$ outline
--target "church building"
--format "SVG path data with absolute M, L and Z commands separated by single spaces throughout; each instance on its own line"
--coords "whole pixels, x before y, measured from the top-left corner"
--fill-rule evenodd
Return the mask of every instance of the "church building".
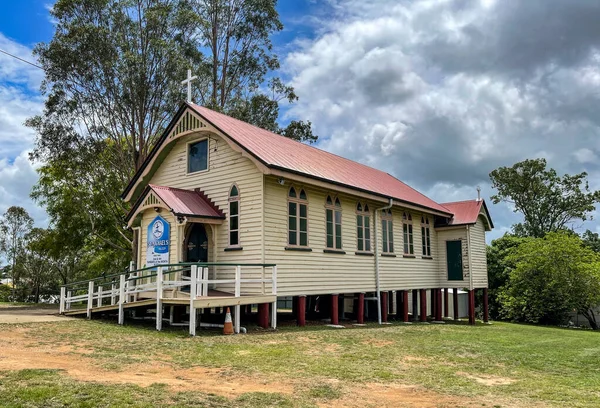
M 279 301 L 288 299 L 299 324 L 303 325 L 308 314 L 329 318 L 334 325 L 346 314 L 361 324 L 367 315 L 384 323 L 393 310 L 407 321 L 410 305 L 414 315 L 424 320 L 430 314 L 435 322 L 448 315 L 448 290 L 467 289 L 469 294 L 469 316 L 474 323 L 474 290 L 484 289 L 484 316 L 487 320 L 487 277 L 485 233 L 494 227 L 483 198 L 447 203 L 436 202 L 387 173 L 270 132 L 192 103 L 184 103 L 121 197 L 133 205 L 126 222 L 134 230 L 138 249 L 135 264 L 137 268 L 188 263 L 206 264 L 212 282 L 210 290 L 233 294 L 235 276 L 235 265 L 276 265 L 277 274 L 270 289 Z M 269 303 L 259 304 L 259 324 L 268 325 Z M 272 314 L 276 313 L 276 303 L 270 303 Z

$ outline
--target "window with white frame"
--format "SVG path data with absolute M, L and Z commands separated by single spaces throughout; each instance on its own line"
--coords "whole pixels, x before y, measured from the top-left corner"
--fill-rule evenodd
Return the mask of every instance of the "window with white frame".
M 422 249 L 422 255 L 427 257 L 431 257 L 431 248 L 430 227 L 429 218 L 425 217 L 421 217 L 421 227 Z
M 239 246 L 240 244 L 240 195 L 238 187 L 234 184 L 231 188 L 229 194 L 229 246 Z
M 308 228 L 307 205 L 308 203 L 307 196 L 304 189 L 297 190 L 295 187 L 291 187 L 288 193 L 288 245 L 293 246 L 308 247 Z
M 367 204 L 363 204 L 359 202 L 356 208 L 357 230 L 357 250 L 360 252 L 371 252 L 370 229 L 370 217 L 369 208 Z
M 332 199 L 331 196 L 327 196 L 325 205 L 326 217 L 326 248 L 340 250 L 342 249 L 342 217 L 341 204 L 339 198 Z
M 193 173 L 208 170 L 208 153 L 209 139 L 204 139 L 199 141 L 188 144 L 187 159 L 187 169 L 188 173 Z
M 382 253 L 394 253 L 393 236 L 393 219 L 391 209 L 382 210 L 381 218 L 382 226 L 382 242 L 383 246 Z
M 410 213 L 404 212 L 402 217 L 403 221 L 403 230 L 404 252 L 405 255 L 414 255 L 413 231 L 412 217 Z

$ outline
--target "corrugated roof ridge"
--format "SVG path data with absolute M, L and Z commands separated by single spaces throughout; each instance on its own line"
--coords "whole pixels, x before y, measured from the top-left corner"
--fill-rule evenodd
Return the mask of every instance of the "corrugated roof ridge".
M 451 202 L 437 203 L 441 205 L 453 204 L 469 202 L 479 202 L 483 202 L 483 199 L 482 199 L 479 201 L 476 199 L 466 199 L 468 200 L 453 201 Z
M 155 188 L 161 189 L 174 190 L 191 193 L 195 193 L 195 191 L 193 190 L 189 190 L 180 188 L 165 186 L 157 185 L 153 184 L 149 184 L 147 185 L 154 189 Z

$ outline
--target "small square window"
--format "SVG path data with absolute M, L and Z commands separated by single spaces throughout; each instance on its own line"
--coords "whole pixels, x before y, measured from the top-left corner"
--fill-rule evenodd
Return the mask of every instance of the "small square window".
M 208 170 L 208 140 L 206 139 L 195 143 L 189 144 L 188 149 L 188 173 L 191 173 Z

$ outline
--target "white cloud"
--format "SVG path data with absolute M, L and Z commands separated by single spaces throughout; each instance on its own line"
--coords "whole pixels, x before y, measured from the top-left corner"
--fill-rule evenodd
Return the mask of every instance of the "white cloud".
M 37 166 L 29 161 L 28 155 L 33 146 L 35 136 L 33 131 L 24 126 L 25 119 L 42 112 L 43 106 L 38 90 L 43 76 L 43 71 L 0 53 L 0 214 L 4 213 L 8 207 L 15 205 L 24 207 L 36 221 L 36 225 L 46 226 L 48 222 L 46 212 L 34 203 L 29 197 L 31 189 L 39 178 L 35 170 Z M 0 33 L 0 48 L 23 59 L 35 62 L 30 49 L 11 40 Z
M 290 109 L 288 114 L 312 121 L 321 140 L 320 147 L 387 171 L 442 202 L 476 197 L 476 185 L 481 185 L 486 200 L 493 194 L 489 181 L 489 172 L 497 167 L 511 165 L 526 158 L 544 157 L 560 172 L 589 172 L 591 183 L 600 176 L 596 152 L 600 150 L 600 121 L 596 110 L 600 103 L 600 26 L 595 22 L 600 16 L 600 3 L 557 1 L 550 7 L 546 1 L 534 0 L 523 2 L 427 0 L 417 2 L 341 0 L 331 2 L 335 17 L 325 23 L 330 28 L 311 41 L 303 41 L 285 60 L 284 65 L 300 98 L 299 103 Z M 492 237 L 500 235 L 520 219 L 505 204 L 491 207 L 497 228 Z M 586 227 L 597 228 L 587 222 Z
M 578 162 L 581 163 L 597 163 L 599 159 L 596 153 L 588 148 L 581 148 L 574 152 L 573 154 Z
M 37 181 L 38 177 L 36 170 L 37 165 L 32 164 L 28 156 L 28 151 L 22 153 L 11 162 L 6 159 L 0 160 L 0 214 L 2 214 L 11 206 L 20 206 L 25 208 L 35 220 L 37 225 L 47 225 L 47 217 L 43 209 L 32 202 L 29 196 L 32 188 Z

